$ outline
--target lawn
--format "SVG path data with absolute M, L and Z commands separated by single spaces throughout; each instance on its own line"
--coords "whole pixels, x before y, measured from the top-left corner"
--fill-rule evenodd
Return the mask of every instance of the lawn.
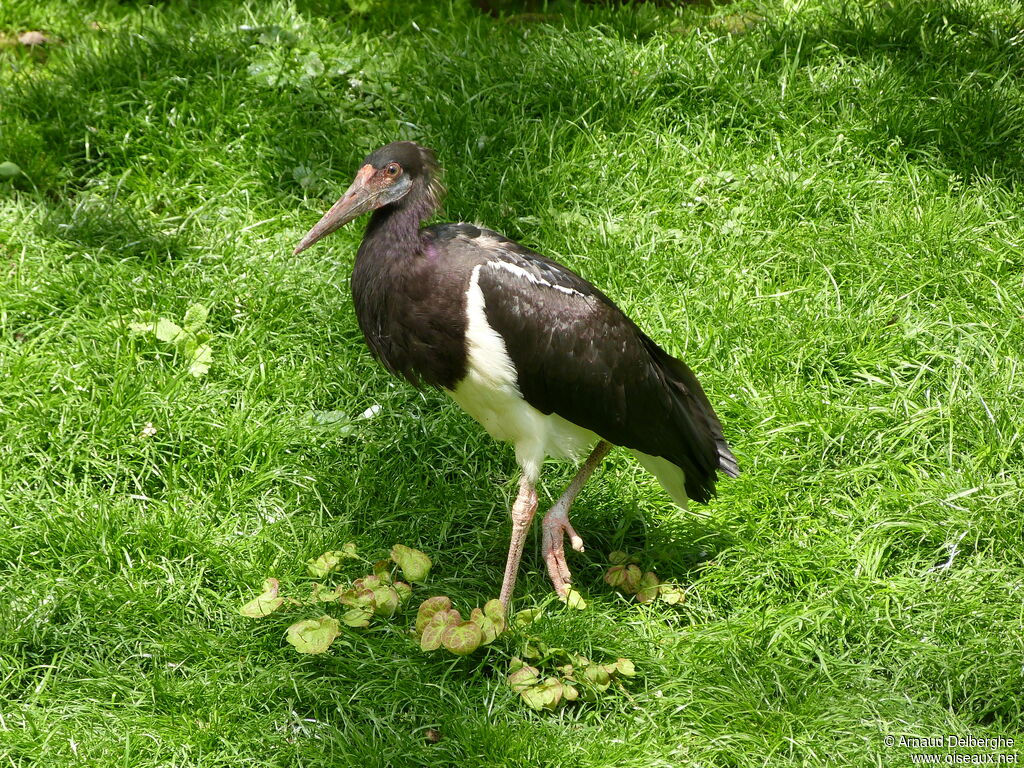
M 0 235 L 0 766 L 655 766 L 910 765 L 915 755 L 1024 755 L 1024 221 L 1024 12 L 1018 2 L 741 1 L 724 5 L 567 6 L 500 18 L 461 4 L 367 0 L 362 16 L 340 1 L 161 4 L 7 0 L 0 11 L 0 163 Z M 347 280 L 362 227 L 354 224 L 296 258 L 292 247 L 345 188 L 367 152 L 399 137 L 434 146 L 447 170 L 446 220 L 480 221 L 583 273 L 700 376 L 744 471 L 707 505 L 680 511 L 624 451 L 614 452 L 580 495 L 573 518 L 588 551 L 570 556 L 585 611 L 554 601 L 539 556 L 539 535 L 529 539 L 514 608 L 545 607 L 541 620 L 465 658 L 421 650 L 407 634 L 419 599 L 445 593 L 464 611 L 498 595 L 516 486 L 516 461 L 442 395 L 393 380 L 368 353 L 355 322 Z M 326 655 L 299 655 L 285 641 L 285 629 L 310 610 L 290 607 L 257 621 L 237 613 L 269 575 L 298 597 L 312 588 L 305 561 L 350 542 L 371 562 L 402 542 L 433 558 L 432 574 L 394 619 L 344 631 Z M 596 699 L 537 712 L 526 706 L 504 679 L 527 634 L 597 660 L 631 659 L 638 673 Z M 687 591 L 682 605 L 629 601 L 602 581 L 612 550 L 625 550 Z M 194 304 L 208 308 L 209 372 L 193 376 L 189 351 L 132 330 L 131 323 L 181 319 Z M 900 737 L 1016 738 L 1016 747 L 905 747 Z M 549 464 L 541 504 L 556 499 L 573 468 Z M 48 41 L 28 48 L 16 38 L 34 29 Z M 359 577 L 369 566 L 352 560 L 340 576 Z

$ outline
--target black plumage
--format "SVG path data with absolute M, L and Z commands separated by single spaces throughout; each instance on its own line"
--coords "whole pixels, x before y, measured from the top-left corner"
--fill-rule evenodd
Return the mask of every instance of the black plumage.
M 717 469 L 733 475 L 738 469 L 722 433 L 722 427 L 696 377 L 683 362 L 667 354 L 598 289 L 572 271 L 507 239 L 500 247 L 491 249 L 492 261 L 511 263 L 563 290 L 536 290 L 537 284 L 495 268 L 481 270 L 480 284 L 485 296 L 488 321 L 504 339 L 516 369 L 522 394 L 529 404 L 546 414 L 554 413 L 599 435 L 610 443 L 668 459 L 684 471 L 687 496 L 705 503 L 714 492 Z
M 583 544 L 568 522 L 568 506 L 607 448 L 604 441 L 667 461 L 684 485 L 686 496 L 704 503 L 714 494 L 718 470 L 735 477 L 739 471 L 715 412 L 690 368 L 663 350 L 597 288 L 567 268 L 492 231 L 469 224 L 418 225 L 438 208 L 442 194 L 434 153 L 411 142 L 396 142 L 370 154 L 349 190 L 302 241 L 296 253 L 358 215 L 373 211 L 353 268 L 352 288 L 358 321 L 372 352 L 389 370 L 415 384 L 444 388 L 497 436 L 515 443 L 524 474 L 513 515 L 514 534 L 501 595 L 506 604 L 510 597 L 526 527 L 537 505 L 533 484 L 544 456 L 561 452 L 555 442 L 567 434 L 560 424 L 541 417 L 555 415 L 574 426 L 573 438 L 593 434 L 601 439 L 577 480 L 545 518 L 545 558 L 557 590 L 564 594 L 569 580 L 562 549 L 562 533 L 568 533 L 577 549 Z M 539 438 L 539 449 L 524 423 L 552 431 Z

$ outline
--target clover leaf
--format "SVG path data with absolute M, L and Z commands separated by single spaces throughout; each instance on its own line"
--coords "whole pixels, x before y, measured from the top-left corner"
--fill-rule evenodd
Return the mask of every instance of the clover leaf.
M 423 582 L 429 573 L 432 563 L 429 557 L 420 551 L 397 543 L 392 548 L 390 554 L 392 560 L 401 568 L 404 578 L 411 582 Z
M 263 584 L 263 592 L 258 596 L 241 607 L 238 612 L 244 616 L 252 618 L 260 618 L 266 616 L 275 611 L 283 604 L 285 598 L 278 596 L 280 582 L 274 578 L 267 578 Z
M 288 628 L 286 635 L 286 639 L 298 652 L 308 654 L 318 654 L 326 652 L 341 631 L 338 620 L 328 615 L 324 615 L 317 619 L 309 619 L 295 623 Z

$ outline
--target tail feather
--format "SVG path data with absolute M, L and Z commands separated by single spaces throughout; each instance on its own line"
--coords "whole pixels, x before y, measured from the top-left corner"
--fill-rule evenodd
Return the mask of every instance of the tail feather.
M 631 448 L 631 452 L 641 465 L 656 478 L 677 505 L 684 509 L 688 509 L 688 496 L 685 489 L 686 481 L 685 474 L 683 470 L 665 458 L 653 456 Z
M 740 471 L 737 459 L 732 453 L 723 436 L 716 440 L 718 459 L 718 469 L 731 478 L 736 478 L 740 475 Z
M 687 446 L 685 452 L 701 451 L 701 459 L 697 461 L 689 460 L 699 472 L 689 479 L 690 497 L 703 502 L 714 493 L 717 470 L 734 479 L 740 475 L 739 465 L 724 436 L 721 423 L 700 383 L 690 368 L 680 360 L 670 355 L 648 339 L 649 349 L 664 371 L 667 379 L 674 387 L 678 411 L 693 427 L 690 432 L 703 436 L 706 441 L 699 450 L 695 444 Z M 669 456 L 669 460 L 677 467 L 686 463 L 686 455 L 682 452 L 677 456 Z

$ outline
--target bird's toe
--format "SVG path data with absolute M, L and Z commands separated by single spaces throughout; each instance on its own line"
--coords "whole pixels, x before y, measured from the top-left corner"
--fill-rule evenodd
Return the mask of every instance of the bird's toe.
M 552 551 L 545 559 L 549 576 L 555 590 L 561 597 L 565 597 L 571 585 L 571 574 L 569 570 L 563 554 L 557 554 Z
M 568 535 L 572 548 L 580 552 L 584 551 L 584 542 L 569 522 L 566 512 L 555 507 L 545 517 L 543 523 L 543 543 L 542 552 L 552 584 L 559 595 L 565 597 L 568 592 L 572 578 L 565 556 L 564 537 Z
M 573 549 L 578 552 L 584 552 L 585 548 L 583 540 L 569 524 L 566 530 L 570 538 L 570 542 Z

